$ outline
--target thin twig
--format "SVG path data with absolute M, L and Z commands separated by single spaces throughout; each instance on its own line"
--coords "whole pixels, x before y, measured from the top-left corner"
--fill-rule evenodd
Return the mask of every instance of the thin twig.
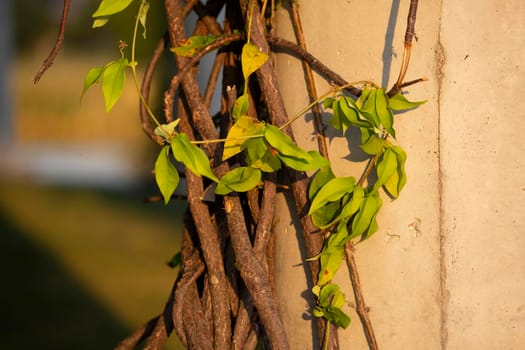
M 145 71 L 141 85 L 141 89 L 140 92 L 144 99 L 144 101 L 141 100 L 139 104 L 139 115 L 141 123 L 141 126 L 146 135 L 155 143 L 160 143 L 154 132 L 154 129 L 150 121 L 149 114 L 145 105 L 149 100 L 152 79 L 158 63 L 165 49 L 167 42 L 167 32 L 159 41 L 154 51 L 153 55 L 148 64 Z
M 47 70 L 50 68 L 61 49 L 64 41 L 65 31 L 67 19 L 69 11 L 70 5 L 71 0 L 64 0 L 64 2 L 61 21 L 58 35 L 55 43 L 51 51 L 47 57 L 39 70 L 36 74 L 33 79 L 33 83 L 36 84 Z
M 415 36 L 415 25 L 417 12 L 418 0 L 411 0 L 409 9 L 409 13 L 407 19 L 407 25 L 405 33 L 404 48 L 402 62 L 400 70 L 397 81 L 393 86 L 388 93 L 388 96 L 392 96 L 396 94 L 401 91 L 402 85 L 405 78 L 410 60 L 411 51 L 412 45 L 412 41 Z
M 362 291 L 360 281 L 356 264 L 353 253 L 353 247 L 351 241 L 345 244 L 344 248 L 346 260 L 348 267 L 356 301 L 356 309 L 364 329 L 365 335 L 367 339 L 370 350 L 377 350 L 378 346 L 371 321 L 367 314 L 369 310 L 365 302 Z
M 312 111 L 314 118 L 314 123 L 317 134 L 318 145 L 320 153 L 327 159 L 329 159 L 328 149 L 325 138 L 324 129 L 320 108 L 318 104 L 314 104 L 312 107 Z M 291 9 L 292 17 L 292 23 L 299 46 L 306 51 L 307 49 L 299 11 L 299 6 L 297 1 L 292 1 Z M 318 97 L 311 66 L 303 59 L 302 64 L 305 75 L 306 85 L 310 100 L 310 102 L 316 101 Z

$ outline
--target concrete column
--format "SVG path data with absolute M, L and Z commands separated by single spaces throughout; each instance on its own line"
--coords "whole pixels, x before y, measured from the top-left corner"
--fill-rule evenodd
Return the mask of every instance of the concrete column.
M 407 79 L 428 77 L 430 81 L 407 88 L 409 100 L 427 99 L 428 103 L 416 110 L 396 117 L 397 139 L 407 152 L 408 183 L 398 200 L 392 202 L 386 196 L 378 221 L 381 229 L 371 238 L 357 247 L 356 258 L 367 303 L 381 349 L 519 349 L 525 344 L 525 302 L 525 244 L 523 214 L 525 204 L 524 159 L 519 136 L 524 130 L 523 69 L 520 65 L 525 55 L 520 41 L 524 36 L 524 6 L 517 0 L 503 3 L 494 1 L 462 2 L 444 1 L 420 1 L 416 26 L 418 41 L 414 43 Z M 368 79 L 381 84 L 392 83 L 397 76 L 403 50 L 403 41 L 409 1 L 331 1 L 300 1 L 300 7 L 308 50 L 349 81 Z M 274 226 L 277 235 L 278 275 L 276 281 L 279 293 L 288 296 L 281 302 L 292 349 L 309 349 L 312 340 L 306 302 L 301 296 L 309 295 L 301 263 L 303 258 L 298 252 L 297 231 L 292 218 L 280 214 Z M 289 115 L 293 115 L 308 104 L 301 64 L 294 58 L 280 53 L 277 60 L 280 88 L 284 93 Z M 356 135 L 350 134 L 350 142 L 329 130 L 330 157 L 337 175 L 358 175 L 364 166 L 359 150 L 349 146 Z M 352 323 L 348 330 L 340 331 L 341 349 L 367 349 L 359 319 L 352 306 L 354 299 L 347 271 L 342 267 L 336 278 L 345 291 Z M 293 126 L 298 142 L 308 149 L 315 149 L 312 121 L 307 115 L 306 122 L 296 122 Z M 278 15 L 279 35 L 293 40 L 289 16 L 283 8 Z M 283 196 L 277 204 L 277 213 L 284 213 L 288 206 Z M 321 79 L 317 79 L 318 92 L 323 93 L 330 87 Z

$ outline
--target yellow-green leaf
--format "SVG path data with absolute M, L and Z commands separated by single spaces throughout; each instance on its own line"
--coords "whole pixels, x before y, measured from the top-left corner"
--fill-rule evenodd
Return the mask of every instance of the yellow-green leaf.
M 251 43 L 246 43 L 243 47 L 241 57 L 242 69 L 244 78 L 247 80 L 249 76 L 263 65 L 268 59 L 268 55 L 264 52 L 260 51 L 258 47 Z
M 397 162 L 397 166 L 396 170 L 390 179 L 384 184 L 384 188 L 392 197 L 397 198 L 399 194 L 405 185 L 407 180 L 407 176 L 404 168 L 407 156 L 403 149 L 398 146 L 394 146 L 390 149 L 396 154 Z
M 138 18 L 141 25 L 143 29 L 143 38 L 146 39 L 146 33 L 147 29 L 146 25 L 147 19 L 147 15 L 149 11 L 150 5 L 148 1 L 143 0 L 141 3 L 138 14 Z
M 232 116 L 233 120 L 236 120 L 243 116 L 247 114 L 249 106 L 249 96 L 245 91 L 245 93 L 236 99 L 232 108 Z
M 201 50 L 205 47 L 214 42 L 222 36 L 219 35 L 215 36 L 211 36 L 195 35 L 197 36 L 192 36 L 182 42 L 180 46 L 170 49 L 173 52 L 180 56 L 187 57 L 191 57 Z
M 262 174 L 259 169 L 255 169 L 251 167 L 237 167 L 239 168 L 232 169 L 221 178 L 215 190 L 215 193 L 221 195 L 225 195 L 233 191 L 238 192 L 245 192 L 250 190 L 256 187 L 260 183 L 262 178 Z
M 177 187 L 179 182 L 179 175 L 177 170 L 174 166 L 169 159 L 169 146 L 164 146 L 159 154 L 155 163 L 155 179 L 161 193 L 163 197 L 165 204 L 168 204 L 173 193 Z
M 397 111 L 404 111 L 418 107 L 418 106 L 427 102 L 426 100 L 413 102 L 409 101 L 405 96 L 400 93 L 397 94 L 389 98 L 389 104 L 391 109 Z
M 378 116 L 380 122 L 384 129 L 391 135 L 395 138 L 395 131 L 393 128 L 393 115 L 391 110 L 388 105 L 388 99 L 383 88 L 377 90 L 376 97 L 376 112 Z
M 360 208 L 354 219 L 352 223 L 352 229 L 351 238 L 364 234 L 368 232 L 373 220 L 374 219 L 382 204 L 382 202 L 377 191 L 373 191 L 364 198 L 360 206 Z
M 310 207 L 309 214 L 311 214 L 317 210 L 325 206 L 327 203 L 337 201 L 345 195 L 353 192 L 355 187 L 355 177 L 338 177 L 333 179 L 329 181 L 322 187 L 317 191 L 317 193 L 313 199 Z
M 95 13 L 93 13 L 92 17 L 102 17 L 111 15 L 122 11 L 128 7 L 133 0 L 103 0 L 100 4 Z
M 383 154 L 379 158 L 377 164 L 376 162 L 377 180 L 375 184 L 374 183 L 374 188 L 377 189 L 385 184 L 396 171 L 397 169 L 397 156 L 391 148 L 387 148 Z
M 105 102 L 106 112 L 110 111 L 121 96 L 125 85 L 126 77 L 126 72 L 125 70 L 128 64 L 127 59 L 120 59 L 111 62 L 105 66 L 104 70 L 102 74 L 102 89 Z
M 104 67 L 94 67 L 89 70 L 85 77 L 84 82 L 83 90 L 81 94 L 81 100 L 87 90 L 93 85 L 98 82 L 104 70 Z
M 242 151 L 242 145 L 247 141 L 246 137 L 253 135 L 262 134 L 264 132 L 264 128 L 251 117 L 247 116 L 241 116 L 235 123 L 228 132 L 224 146 L 224 150 L 222 160 L 228 159 Z
M 219 180 L 213 173 L 210 167 L 209 161 L 203 150 L 191 143 L 186 134 L 182 133 L 174 136 L 170 141 L 173 154 L 176 160 L 183 163 L 186 167 L 196 175 L 201 176 L 205 176 L 214 181 L 219 183 Z

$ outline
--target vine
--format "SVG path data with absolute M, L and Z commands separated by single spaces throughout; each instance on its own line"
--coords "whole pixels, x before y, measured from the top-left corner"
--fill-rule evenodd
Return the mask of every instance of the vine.
M 273 6 L 255 1 L 228 2 L 225 22 L 221 28 L 216 19 L 224 1 L 209 1 L 205 6 L 198 1 L 186 1 L 184 8 L 178 0 L 165 0 L 168 34 L 161 39 L 140 85 L 135 54 L 140 27 L 145 40 L 149 2 L 140 0 L 133 32 L 130 59 L 126 58 L 127 43 L 119 43 L 120 58 L 89 70 L 85 77 L 82 95 L 95 84 L 100 82 L 107 112 L 111 110 L 122 94 L 129 68 L 140 100 L 141 123 L 145 132 L 161 149 L 154 164 L 155 178 L 164 203 L 168 204 L 184 175 L 189 207 L 185 220 L 182 249 L 172 260 L 171 265 L 181 267 L 163 314 L 153 319 L 120 343 L 117 349 L 131 349 L 144 340 L 146 349 L 158 349 L 174 329 L 187 348 L 241 349 L 266 344 L 274 349 L 289 349 L 288 342 L 273 291 L 272 243 L 271 228 L 274 198 L 277 186 L 288 187 L 277 182 L 277 173 L 285 170 L 290 181 L 290 187 L 300 219 L 311 270 L 312 292 L 317 299 L 311 313 L 319 319 L 318 328 L 324 350 L 337 346 L 336 329 L 349 327 L 350 319 L 344 309 L 346 303 L 343 291 L 332 280 L 344 259 L 348 265 L 357 301 L 357 308 L 371 349 L 378 348 L 366 310 L 352 253 L 354 244 L 364 241 L 378 230 L 377 215 L 382 206 L 380 190 L 393 199 L 399 196 L 408 179 L 405 171 L 406 153 L 396 140 L 395 113 L 411 110 L 426 102 L 409 102 L 402 93 L 402 89 L 423 79 L 404 82 L 408 66 L 418 1 L 411 0 L 402 66 L 397 81 L 389 91 L 369 81 L 349 83 L 307 52 L 296 1 L 291 2 L 292 19 L 299 46 L 271 34 Z M 344 134 L 350 128 L 358 128 L 361 134 L 360 148 L 371 157 L 359 179 L 349 176 L 336 177 L 331 168 L 320 115 L 321 105 L 324 112 L 331 111 L 330 126 Z M 294 116 L 288 118 L 276 82 L 269 45 L 291 52 L 302 59 L 311 103 Z M 164 98 L 164 124 L 153 112 L 148 101 L 152 76 L 160 56 L 169 43 L 179 72 L 173 76 Z M 218 121 L 209 114 L 210 91 L 214 90 L 215 82 L 211 81 L 203 99 L 194 76 L 194 70 L 202 56 L 218 49 L 212 77 L 217 80 L 217 70 L 224 66 L 223 104 Z M 314 112 L 319 139 L 319 150 L 306 150 L 296 145 L 290 126 L 310 110 Z M 105 25 L 112 17 L 132 5 L 133 0 L 102 0 L 94 14 L 93 28 Z M 312 69 L 331 80 L 333 87 L 318 97 L 312 77 Z M 192 9 L 199 17 L 194 35 L 185 37 L 182 21 Z M 62 44 L 58 42 L 36 78 L 35 82 L 51 64 Z M 60 35 L 62 39 L 69 1 L 65 1 Z M 177 118 L 173 117 L 174 104 L 177 106 Z M 316 172 L 310 179 L 304 172 Z

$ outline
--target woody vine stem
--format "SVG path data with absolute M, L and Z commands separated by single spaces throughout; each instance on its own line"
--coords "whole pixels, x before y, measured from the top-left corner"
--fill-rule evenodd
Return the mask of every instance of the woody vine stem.
M 192 349 L 253 349 L 257 348 L 290 349 L 274 289 L 274 235 L 272 228 L 275 195 L 278 189 L 289 191 L 299 218 L 310 271 L 309 277 L 316 303 L 310 307 L 319 337 L 317 341 L 325 349 L 338 349 L 337 328 L 347 328 L 350 319 L 345 312 L 345 296 L 332 279 L 343 260 L 348 267 L 356 301 L 356 306 L 370 349 L 379 349 L 365 302 L 353 253 L 355 239 L 365 240 L 379 228 L 375 217 L 382 205 L 379 189 L 396 199 L 406 182 L 404 166 L 407 155 L 395 139 L 394 112 L 415 108 L 423 102 L 410 102 L 402 94 L 403 89 L 424 79 L 404 82 L 410 59 L 418 1 L 410 0 L 402 63 L 397 81 L 388 92 L 369 81 L 349 83 L 308 52 L 297 1 L 292 1 L 289 8 L 297 44 L 275 36 L 275 1 L 241 0 L 210 0 L 205 4 L 197 0 L 164 0 L 167 33 L 160 38 L 139 85 L 135 50 L 141 25 L 145 31 L 149 1 L 137 0 L 139 4 L 133 35 L 130 60 L 126 58 L 126 45 L 120 44 L 121 57 L 102 66 L 92 68 L 86 75 L 83 94 L 97 82 L 101 83 L 107 111 L 112 108 L 122 94 L 127 68 L 131 70 L 140 100 L 140 123 L 146 135 L 161 148 L 155 164 L 155 178 L 165 204 L 169 202 L 182 176 L 186 181 L 188 209 L 184 218 L 182 249 L 171 262 L 179 271 L 164 310 L 118 344 L 117 349 L 133 349 L 141 343 L 144 349 L 160 349 L 174 330 L 185 347 Z M 362 150 L 371 156 L 359 180 L 348 176 L 336 177 L 331 170 L 320 105 L 333 116 L 328 123 L 343 134 L 349 128 L 360 128 Z M 288 117 L 271 57 L 274 51 L 289 53 L 302 61 L 310 104 L 294 116 Z M 159 60 L 168 50 L 177 69 L 165 91 L 162 118 L 154 115 L 149 98 Z M 296 145 L 290 124 L 300 120 L 309 109 L 313 113 L 318 141 L 318 151 L 306 151 Z M 135 0 L 102 0 L 94 15 L 94 27 L 103 26 L 109 19 L 129 6 Z M 56 44 L 34 79 L 35 84 L 53 63 L 63 43 L 70 0 L 64 0 L 63 15 Z M 205 92 L 201 94 L 195 75 L 201 58 L 214 50 L 218 50 Z M 217 116 L 211 117 L 209 107 L 222 69 L 221 110 Z M 313 77 L 314 71 L 334 85 L 331 90 L 319 95 Z M 184 31 L 184 21 L 192 10 L 198 17 L 194 31 L 190 37 Z M 225 7 L 225 21 L 219 24 L 217 17 Z M 377 181 L 369 183 L 369 173 L 377 173 Z M 309 178 L 305 173 L 315 171 L 315 175 Z

